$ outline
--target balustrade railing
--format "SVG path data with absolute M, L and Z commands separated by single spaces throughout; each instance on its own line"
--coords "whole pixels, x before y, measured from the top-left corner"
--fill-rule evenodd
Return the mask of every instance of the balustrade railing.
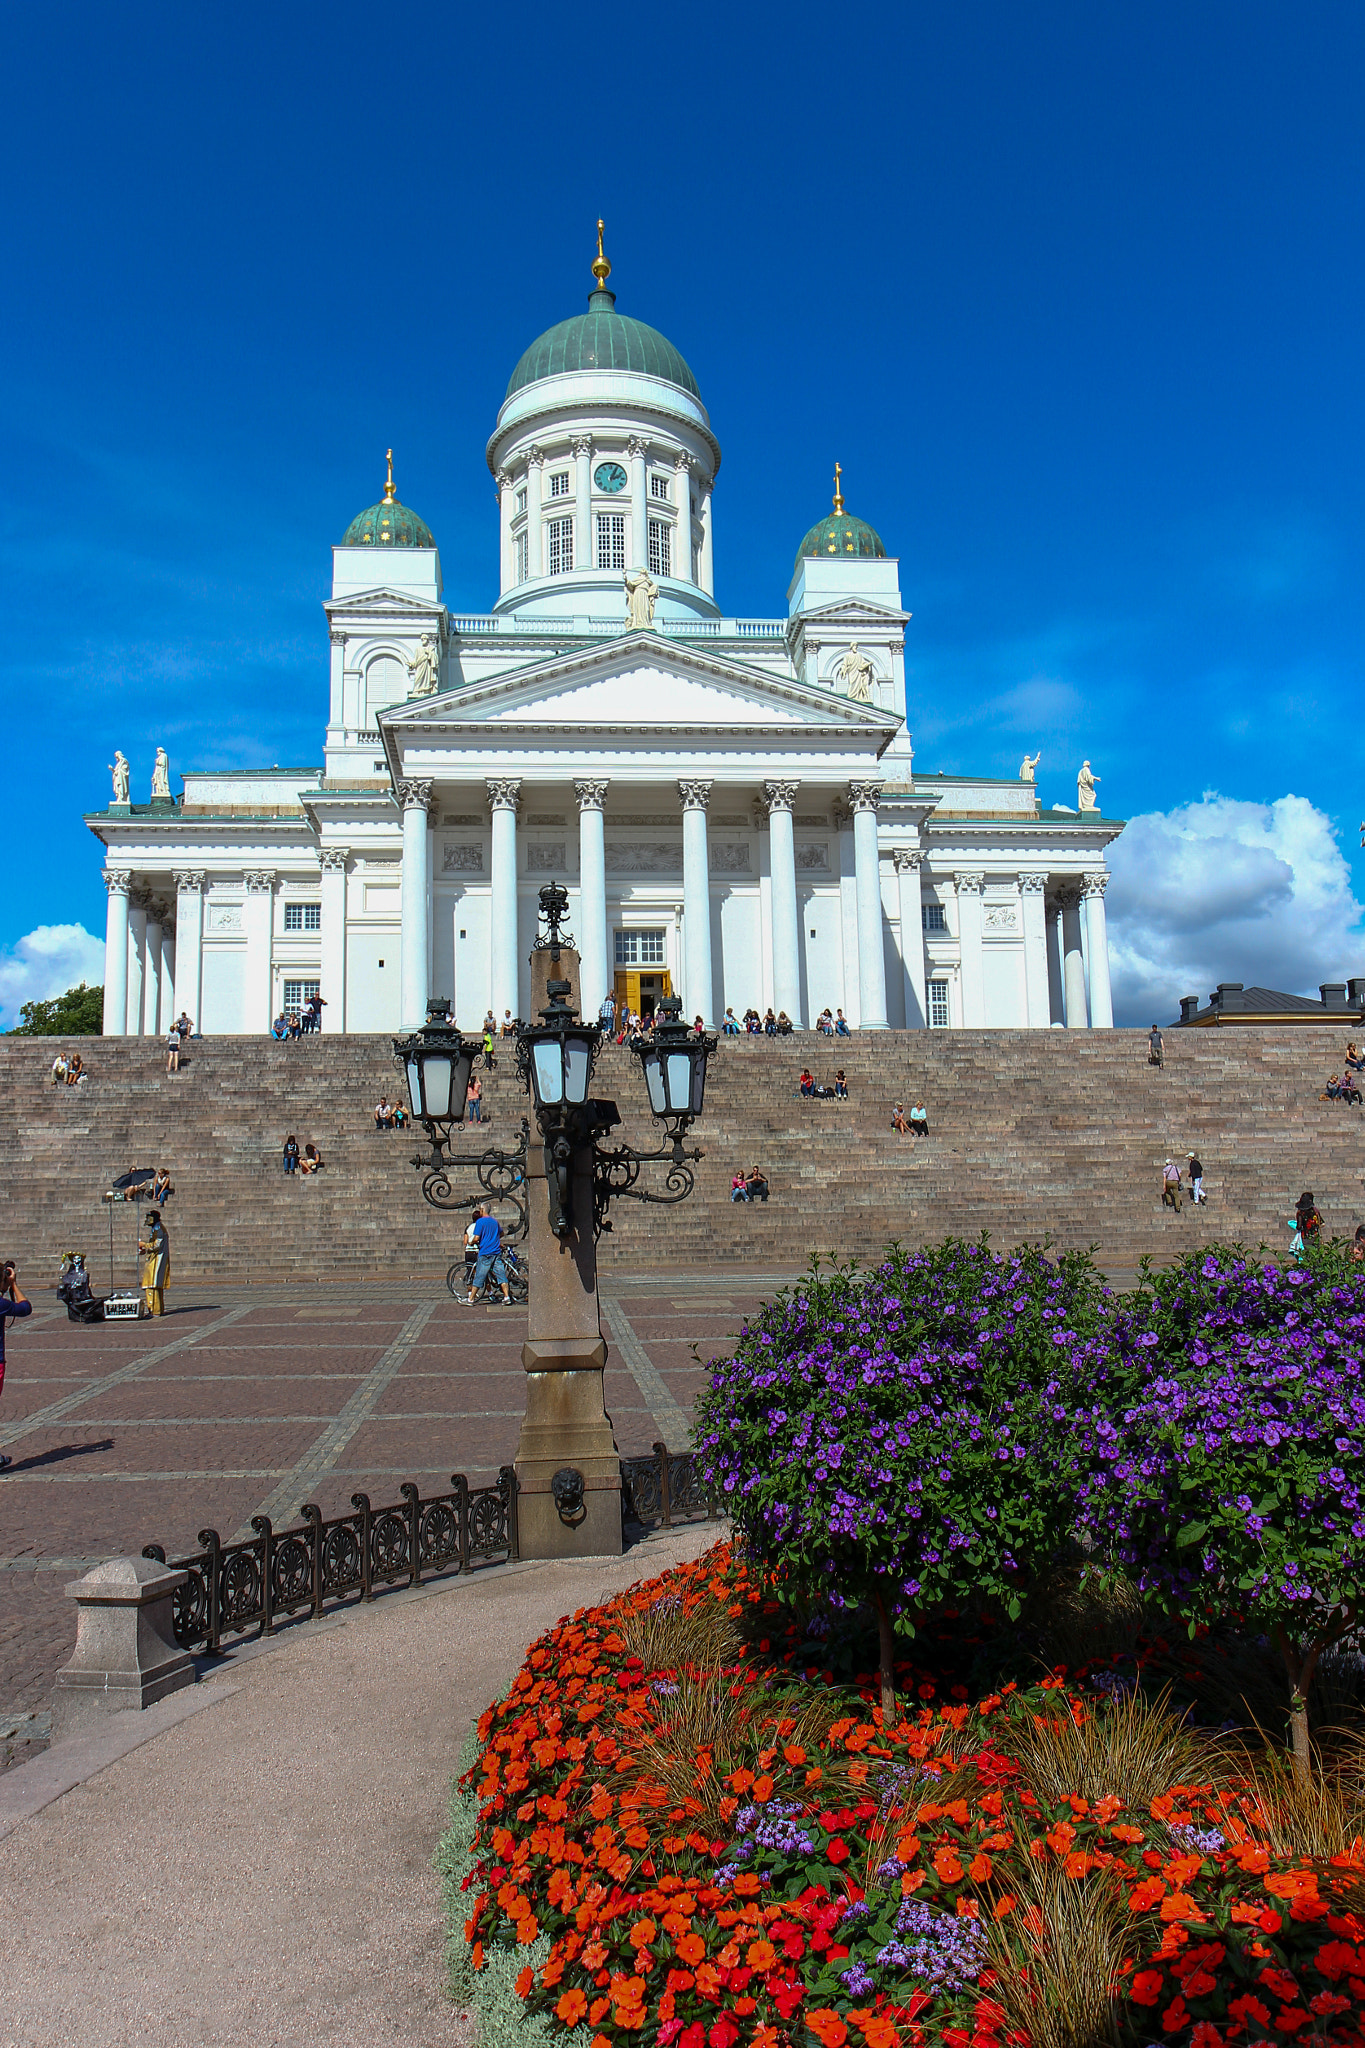
M 622 1458 L 621 1465 L 624 1515 L 646 1526 L 656 1524 L 666 1528 L 703 1517 L 712 1521 L 723 1515 L 723 1508 L 703 1486 L 691 1452 L 670 1454 L 663 1442 L 655 1442 L 650 1457 Z
M 169 1560 L 160 1544 L 146 1545 L 142 1555 L 190 1574 L 174 1597 L 174 1633 L 180 1647 L 216 1655 L 224 1637 L 252 1630 L 270 1636 L 278 1618 L 305 1611 L 317 1619 L 327 1604 L 357 1597 L 370 1601 L 377 1586 L 409 1583 L 454 1569 L 467 1574 L 479 1564 L 517 1560 L 517 1484 L 512 1467 L 502 1467 L 496 1484 L 472 1489 L 462 1474 L 452 1475 L 452 1493 L 423 1500 L 415 1484 L 401 1485 L 402 1504 L 375 1509 L 363 1492 L 352 1495 L 352 1513 L 326 1520 L 312 1502 L 302 1507 L 303 1524 L 276 1532 L 267 1516 L 252 1516 L 253 1538 L 225 1546 L 214 1529 L 199 1532 L 199 1552 Z

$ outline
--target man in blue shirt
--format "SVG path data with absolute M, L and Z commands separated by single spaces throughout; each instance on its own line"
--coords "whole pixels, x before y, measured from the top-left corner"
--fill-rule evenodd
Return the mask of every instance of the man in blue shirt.
M 3 1389 L 5 1363 L 4 1337 L 6 1318 L 29 1316 L 32 1305 L 17 1286 L 15 1267 L 11 1261 L 0 1264 L 0 1390 Z M 0 1453 L 0 1471 L 7 1469 L 12 1463 L 11 1456 Z
M 511 1305 L 506 1269 L 501 1254 L 501 1227 L 487 1203 L 477 1213 L 472 1229 L 478 1256 L 466 1305 L 473 1305 L 482 1292 L 490 1272 L 501 1285 L 504 1305 Z

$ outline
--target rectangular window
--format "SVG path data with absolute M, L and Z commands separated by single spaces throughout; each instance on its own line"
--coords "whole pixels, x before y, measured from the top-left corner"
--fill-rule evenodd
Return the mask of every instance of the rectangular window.
M 549 574 L 553 576 L 569 572 L 573 569 L 573 519 L 551 520 L 548 525 L 549 553 Z
M 651 576 L 671 577 L 671 527 L 667 521 L 650 519 L 648 523 L 648 565 Z
M 946 933 L 948 929 L 945 911 L 942 905 L 935 903 L 922 905 L 922 923 L 924 931 Z
M 653 499 L 667 501 L 670 497 L 669 481 L 666 475 L 654 473 L 650 478 L 650 494 Z
M 665 959 L 665 931 L 661 928 L 641 930 L 618 929 L 615 933 L 615 962 L 616 966 L 663 966 Z
M 516 510 L 517 516 L 525 516 L 527 509 L 527 491 L 523 489 L 516 494 Z
M 284 913 L 284 928 L 286 932 L 320 932 L 321 922 L 321 905 L 313 903 L 286 903 Z
M 320 979 L 287 979 L 283 985 L 283 1006 L 286 1011 L 301 1011 L 304 1005 L 320 991 Z
M 515 582 L 524 583 L 529 578 L 529 545 L 527 532 L 522 532 L 514 537 L 515 571 Z
M 569 495 L 570 485 L 569 472 L 553 473 L 550 479 L 550 495 L 552 499 L 565 497 Z
M 931 1028 L 946 1029 L 949 1024 L 949 985 L 947 981 L 935 979 L 929 982 L 927 988 L 929 1015 L 928 1021 Z
M 625 518 L 623 514 L 598 513 L 596 517 L 596 566 L 600 569 L 625 570 Z

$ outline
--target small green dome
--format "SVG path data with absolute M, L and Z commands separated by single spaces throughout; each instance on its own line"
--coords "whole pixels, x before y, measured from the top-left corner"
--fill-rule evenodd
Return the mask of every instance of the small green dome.
M 508 383 L 506 397 L 544 378 L 581 370 L 627 370 L 659 378 L 700 400 L 696 379 L 682 356 L 665 337 L 646 324 L 615 312 L 615 295 L 602 285 L 590 293 L 587 312 L 563 321 L 542 334 L 522 355 Z
M 393 484 L 392 450 L 388 450 L 387 480 L 384 496 L 380 502 L 364 511 L 351 521 L 342 539 L 341 546 L 386 545 L 423 548 L 434 548 L 436 544 L 429 528 L 419 516 L 397 500 Z
M 843 512 L 837 512 L 823 519 L 807 533 L 798 551 L 797 561 L 811 557 L 886 558 L 886 550 L 880 536 L 865 521 Z

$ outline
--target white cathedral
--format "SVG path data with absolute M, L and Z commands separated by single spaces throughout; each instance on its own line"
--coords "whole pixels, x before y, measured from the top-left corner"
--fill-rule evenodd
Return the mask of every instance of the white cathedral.
M 580 1008 L 593 1015 L 609 990 L 645 1013 L 676 992 L 689 1019 L 773 1008 L 808 1030 L 827 1006 L 858 1028 L 1111 1026 L 1104 850 L 1122 828 L 1099 814 L 1086 764 L 1075 810 L 1041 808 L 1030 762 L 1013 781 L 918 771 L 908 730 L 899 567 L 871 526 L 846 511 L 836 469 L 833 508 L 801 540 L 782 617 L 727 618 L 714 598 L 713 503 L 722 454 L 692 371 L 670 341 L 617 308 L 599 230 L 588 309 L 541 334 L 514 368 L 486 453 L 500 501 L 500 597 L 486 614 L 449 610 L 434 536 L 387 483 L 381 502 L 354 518 L 332 555 L 329 714 L 321 769 L 186 772 L 176 800 L 160 754 L 150 804 L 133 804 L 121 754 L 110 807 L 86 818 L 106 852 L 105 1033 L 158 1034 L 183 1010 L 204 1034 L 259 1032 L 321 990 L 325 1031 L 385 1032 L 420 1024 L 430 995 L 449 996 L 461 1025 L 530 1014 L 529 962 L 541 884 L 563 880 L 582 960 Z

